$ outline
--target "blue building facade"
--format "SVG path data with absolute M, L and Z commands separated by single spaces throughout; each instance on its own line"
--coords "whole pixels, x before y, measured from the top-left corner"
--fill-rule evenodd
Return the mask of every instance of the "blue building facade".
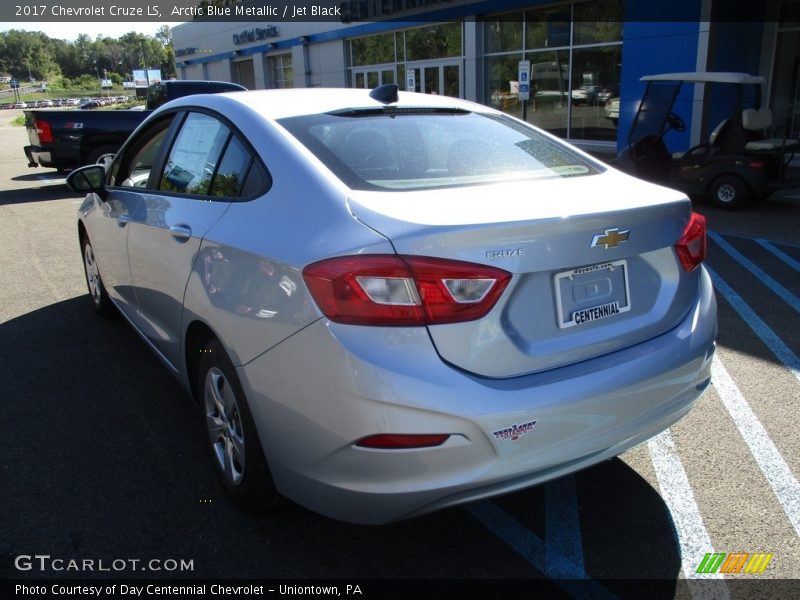
M 352 13 L 371 17 L 363 21 L 186 23 L 173 29 L 179 78 L 236 80 L 250 89 L 317 86 L 370 88 L 391 81 L 408 90 L 457 96 L 489 105 L 518 116 L 591 151 L 613 154 L 627 146 L 628 133 L 644 87 L 639 78 L 656 73 L 703 71 L 740 71 L 764 77 L 763 102 L 772 108 L 776 123 L 796 137 L 800 128 L 800 1 L 771 0 L 744 7 L 727 0 L 572 0 L 559 2 L 531 0 L 438 1 L 400 0 L 391 3 L 351 0 L 341 5 Z M 691 85 L 683 87 L 674 110 L 688 124 L 685 133 L 671 132 L 665 139 L 671 151 L 683 150 L 703 140 L 724 115 L 725 91 Z M 530 63 L 530 99 L 524 104 L 519 100 L 518 73 L 520 60 Z M 392 6 L 392 14 L 379 14 L 384 6 Z

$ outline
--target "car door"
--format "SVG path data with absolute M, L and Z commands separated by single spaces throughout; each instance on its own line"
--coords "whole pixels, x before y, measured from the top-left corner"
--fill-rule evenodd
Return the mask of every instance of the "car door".
M 238 190 L 241 174 L 245 172 L 250 156 L 222 117 L 207 112 L 190 111 L 185 114 L 157 179 L 151 177 L 147 190 L 142 199 L 142 209 L 131 222 L 128 243 L 129 262 L 138 302 L 138 327 L 157 350 L 175 368 L 180 364 L 181 326 L 184 292 L 204 236 L 226 211 Z
M 150 174 L 157 162 L 172 119 L 168 117 L 159 120 L 146 128 L 129 142 L 112 165 L 107 187 L 107 194 L 92 217 L 90 234 L 98 266 L 107 292 L 119 308 L 131 321 L 136 322 L 136 297 L 132 283 L 127 251 L 127 245 L 130 222 L 142 207 L 141 191 L 145 188 Z

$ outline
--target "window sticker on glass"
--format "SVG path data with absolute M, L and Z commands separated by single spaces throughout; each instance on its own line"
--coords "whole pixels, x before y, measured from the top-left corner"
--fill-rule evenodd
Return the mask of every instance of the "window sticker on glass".
M 161 180 L 160 189 L 167 191 L 203 195 L 207 194 L 220 154 L 229 134 L 228 129 L 217 120 L 204 114 L 192 113 L 186 119 L 172 149 Z

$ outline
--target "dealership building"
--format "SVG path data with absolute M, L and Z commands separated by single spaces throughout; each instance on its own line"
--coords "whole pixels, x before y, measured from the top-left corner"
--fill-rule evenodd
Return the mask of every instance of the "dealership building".
M 766 0 L 746 7 L 747 14 L 731 14 L 731 0 L 592 0 L 563 2 L 521 0 L 353 0 L 336 3 L 344 16 L 335 20 L 304 21 L 188 22 L 172 28 L 178 78 L 237 81 L 250 89 L 297 87 L 344 87 L 371 88 L 384 83 L 397 83 L 402 89 L 461 97 L 522 117 L 524 104 L 519 100 L 519 61 L 530 62 L 530 99 L 524 106 L 526 120 L 591 151 L 612 154 L 623 148 L 644 87 L 639 77 L 659 73 L 701 71 L 737 71 L 763 76 L 762 102 L 773 110 L 774 124 L 783 126 L 791 138 L 800 136 L 800 1 Z M 685 133 L 671 132 L 666 139 L 671 151 L 683 150 L 705 139 L 723 115 L 727 92 L 720 83 L 706 86 L 684 86 L 674 109 L 687 125 Z

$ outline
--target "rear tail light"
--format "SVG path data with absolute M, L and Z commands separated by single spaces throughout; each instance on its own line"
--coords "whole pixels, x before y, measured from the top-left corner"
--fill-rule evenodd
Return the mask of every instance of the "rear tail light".
M 511 274 L 499 269 L 471 263 L 436 258 L 392 255 L 357 255 L 324 260 L 307 266 L 303 271 L 305 282 L 321 310 L 330 320 L 341 323 L 364 325 L 415 326 L 469 321 L 481 318 L 491 310 L 511 279 Z
M 356 442 L 356 446 L 365 448 L 384 449 L 403 449 L 433 447 L 440 446 L 449 438 L 449 434 L 376 434 L 362 439 Z
M 53 143 L 53 138 L 51 126 L 48 121 L 40 120 L 34 120 L 34 126 L 40 143 Z
M 702 263 L 706 256 L 707 243 L 706 238 L 706 217 L 692 211 L 690 219 L 684 231 L 682 236 L 675 247 L 681 264 L 685 271 L 689 272 L 695 269 Z

